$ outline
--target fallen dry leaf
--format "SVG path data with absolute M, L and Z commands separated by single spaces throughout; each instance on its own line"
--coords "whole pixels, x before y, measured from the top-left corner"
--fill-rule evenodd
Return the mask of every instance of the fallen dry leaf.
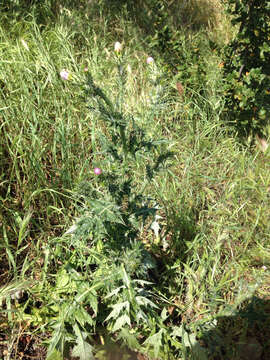
M 179 95 L 182 97 L 184 93 L 184 89 L 181 83 L 179 82 L 177 82 L 176 85 Z

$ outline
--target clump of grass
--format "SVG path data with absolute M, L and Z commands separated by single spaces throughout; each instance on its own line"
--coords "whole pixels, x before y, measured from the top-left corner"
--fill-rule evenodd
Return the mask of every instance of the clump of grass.
M 211 39 L 218 42 L 219 44 L 223 44 L 224 42 L 228 42 L 232 35 L 232 30 L 230 20 L 225 12 L 224 3 L 219 0 L 197 0 L 187 1 L 183 0 L 175 3 L 175 9 L 176 13 L 185 24 L 180 24 L 182 23 L 178 21 L 176 22 L 177 26 L 182 26 L 192 30 L 200 29 L 207 29 L 208 32 Z
M 193 0 L 191 1 L 179 1 L 180 13 L 186 20 L 191 26 L 199 27 L 203 26 L 204 27 L 217 27 L 221 18 L 222 6 L 220 0 Z
M 180 13 L 185 22 L 191 26 L 196 27 L 215 27 L 220 19 L 221 5 L 219 0 L 197 0 L 187 1 L 183 0 L 178 2 L 177 5 L 179 7 Z

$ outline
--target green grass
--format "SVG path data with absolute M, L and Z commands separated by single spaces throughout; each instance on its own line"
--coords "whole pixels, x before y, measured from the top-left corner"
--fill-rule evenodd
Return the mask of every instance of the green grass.
M 0 306 L 1 332 L 0 358 L 19 359 L 19 351 L 36 355 L 33 349 L 22 348 L 23 339 L 28 335 L 39 347 L 40 359 L 46 351 L 40 343 L 45 340 L 48 346 L 58 339 L 60 344 L 63 333 L 54 326 L 56 318 L 63 327 L 71 308 L 59 306 L 60 301 L 67 305 L 92 284 L 98 295 L 105 298 L 99 305 L 103 321 L 99 322 L 91 343 L 100 359 L 104 354 L 103 343 L 108 346 L 116 340 L 115 319 L 108 325 L 105 321 L 117 300 L 106 300 L 111 281 L 117 284 L 130 276 L 133 291 L 137 291 L 131 274 L 123 271 L 115 281 L 111 274 L 120 270 L 119 262 L 138 270 L 141 260 L 136 249 L 110 249 L 108 244 L 96 243 L 89 251 L 89 246 L 63 235 L 80 215 L 82 199 L 73 195 L 86 184 L 95 182 L 93 168 L 102 157 L 92 155 L 100 149 L 97 139 L 99 130 L 107 131 L 103 123 L 87 109 L 81 85 L 85 78 L 84 68 L 88 67 L 96 83 L 114 100 L 118 94 L 117 75 L 113 48 L 115 40 L 123 42 L 126 62 L 130 69 L 127 73 L 126 94 L 122 112 L 134 116 L 139 126 L 145 126 L 147 135 L 156 139 L 164 138 L 170 141 L 164 146 L 175 154 L 168 161 L 169 166 L 158 175 L 144 191 L 160 205 L 159 216 L 160 233 L 157 239 L 147 223 L 140 235 L 140 241 L 158 265 L 158 272 L 150 271 L 149 280 L 153 282 L 151 299 L 159 306 L 160 310 L 151 309 L 151 326 L 134 327 L 134 333 L 141 345 L 122 334 L 123 342 L 133 349 L 157 358 L 196 358 L 196 347 L 208 349 L 210 358 L 237 358 L 237 343 L 249 336 L 257 336 L 267 359 L 269 329 L 261 322 L 264 334 L 258 335 L 244 316 L 239 324 L 234 318 L 248 312 L 250 300 L 260 299 L 267 314 L 269 294 L 270 184 L 270 151 L 262 152 L 256 146 L 244 147 L 222 121 L 223 95 L 219 56 L 210 47 L 199 49 L 203 55 L 204 77 L 198 85 L 197 62 L 191 65 L 192 78 L 182 83 L 185 95 L 179 96 L 175 87 L 180 75 L 170 76 L 165 74 L 161 87 L 165 89 L 165 103 L 156 115 L 149 107 L 149 99 L 153 91 L 146 59 L 152 53 L 145 39 L 145 29 L 137 26 L 133 16 L 124 6 L 120 13 L 102 6 L 98 9 L 89 3 L 86 11 L 63 8 L 56 21 L 41 28 L 32 18 L 22 19 L 11 29 L 7 20 L 0 29 L 0 275 Z M 207 32 L 198 27 L 193 37 L 187 36 L 182 50 L 189 55 L 192 38 L 199 44 L 208 44 Z M 145 179 L 142 158 L 130 165 L 140 188 Z M 232 335 L 227 344 L 217 342 L 220 347 L 213 348 L 212 333 L 214 328 L 224 335 L 228 329 Z M 66 68 L 72 73 L 72 80 L 64 82 L 58 73 Z M 162 68 L 162 55 L 155 54 L 156 63 Z M 211 30 L 211 38 L 222 39 L 217 32 Z M 77 268 L 75 273 L 64 267 L 68 264 Z M 177 327 L 178 335 L 172 334 L 172 327 Z M 241 338 L 246 326 L 251 330 Z M 110 252 L 115 255 L 115 264 L 111 261 Z M 76 327 L 75 333 L 83 338 Z M 192 339 L 187 341 L 187 331 Z M 158 343 L 159 348 L 150 345 Z M 95 301 L 91 298 L 92 308 Z

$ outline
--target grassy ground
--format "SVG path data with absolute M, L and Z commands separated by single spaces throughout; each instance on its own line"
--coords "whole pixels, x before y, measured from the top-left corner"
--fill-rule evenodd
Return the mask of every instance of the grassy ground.
M 234 31 L 225 20 L 219 2 L 212 1 L 210 16 L 198 10 L 203 8 L 198 0 L 191 9 L 177 9 L 191 16 L 172 20 L 172 26 L 179 29 L 181 36 L 180 56 L 188 61 L 189 78 L 185 77 L 186 68 L 175 74 L 168 74 L 161 55 L 150 49 L 148 35 L 152 35 L 145 5 L 144 16 L 138 16 L 139 8 L 119 7 L 101 2 L 97 5 L 89 3 L 86 8 L 61 7 L 57 17 L 46 20 L 33 15 L 19 14 L 16 23 L 3 12 L 0 30 L 0 258 L 0 305 L 0 359 L 28 359 L 32 356 L 45 360 L 46 349 L 64 349 L 64 343 L 78 346 L 77 338 L 98 358 L 113 358 L 112 352 L 123 358 L 129 353 L 121 354 L 114 348 L 116 339 L 144 358 L 245 359 L 254 351 L 253 359 L 268 359 L 270 351 L 269 307 L 270 170 L 270 151 L 262 152 L 258 146 L 243 146 L 222 121 L 223 100 L 220 56 L 210 45 L 214 40 L 222 47 Z M 116 99 L 119 88 L 114 41 L 122 42 L 127 72 L 125 101 L 122 105 L 123 113 L 134 117 L 150 138 L 169 140 L 160 150 L 166 147 L 173 153 L 166 168 L 146 187 L 145 194 L 159 203 L 159 237 L 155 236 L 147 223 L 139 236 L 139 241 L 155 261 L 156 267 L 145 275 L 127 272 L 127 278 L 151 281 L 151 299 L 159 309 L 150 308 L 148 324 L 123 323 L 131 338 L 116 328 L 117 317 L 110 323 L 105 319 L 120 301 L 107 295 L 117 288 L 102 287 L 113 272 L 123 268 L 117 263 L 122 261 L 126 268 L 142 266 L 136 249 L 118 250 L 98 242 L 89 250 L 83 242 L 75 242 L 64 234 L 81 214 L 81 199 L 75 196 L 85 185 L 96 181 L 93 170 L 102 155 L 94 156 L 100 149 L 96 141 L 99 128 L 107 132 L 103 124 L 86 106 L 81 84 L 90 70 L 95 81 L 111 99 Z M 86 328 L 92 320 L 64 317 L 66 309 L 63 304 L 71 303 L 85 288 L 87 282 L 98 289 L 93 295 L 97 300 L 100 313 L 86 311 L 98 319 L 93 329 Z M 153 88 L 146 57 L 153 55 L 162 78 L 159 85 L 164 98 L 161 109 L 155 112 L 149 104 Z M 137 180 L 138 190 L 145 181 L 142 158 L 129 165 Z M 67 68 L 72 75 L 71 81 L 63 81 L 58 73 Z M 87 333 L 91 349 L 86 346 L 82 327 Z M 63 359 L 58 352 L 52 353 L 51 359 Z M 183 90 L 177 91 L 176 82 L 181 82 Z M 115 255 L 115 265 L 111 261 L 110 252 Z M 204 69 L 203 77 L 198 75 L 200 67 Z M 138 256 L 139 265 L 130 260 Z M 93 298 L 88 306 L 95 307 Z M 82 282 L 82 288 L 76 288 L 78 282 Z M 120 277 L 115 284 L 122 283 Z M 107 352 L 107 346 L 114 350 Z

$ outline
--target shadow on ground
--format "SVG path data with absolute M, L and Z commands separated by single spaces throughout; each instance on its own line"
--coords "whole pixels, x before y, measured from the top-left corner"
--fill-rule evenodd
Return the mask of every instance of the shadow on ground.
M 213 329 L 202 331 L 202 336 L 199 341 L 201 345 L 206 351 L 208 360 L 270 360 L 270 301 L 260 299 L 255 296 L 246 301 L 241 305 L 239 310 L 232 316 L 225 316 L 217 317 Z

